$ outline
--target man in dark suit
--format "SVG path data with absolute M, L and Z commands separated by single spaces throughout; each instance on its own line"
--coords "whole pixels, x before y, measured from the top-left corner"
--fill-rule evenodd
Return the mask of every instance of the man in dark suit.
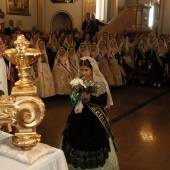
M 84 33 L 83 32 L 83 37 L 87 34 L 85 33 L 89 33 L 92 38 L 93 24 L 93 22 L 92 22 L 90 13 L 86 13 L 86 19 L 83 21 L 81 29 L 82 29 Z
M 65 36 L 66 35 L 72 31 L 69 29 L 69 25 L 67 21 L 66 20 L 63 24 L 63 29 L 61 29 L 65 32 Z
M 9 35 L 11 37 L 12 34 L 15 33 L 16 29 L 14 26 L 14 22 L 11 18 L 11 20 L 9 20 L 9 27 L 5 28 L 5 35 Z
M 104 23 L 99 21 L 100 20 L 96 19 L 95 13 L 91 13 L 91 19 L 93 23 L 93 27 L 92 32 L 93 30 L 92 35 L 94 36 L 99 30 L 99 26 L 103 26 L 108 25 Z

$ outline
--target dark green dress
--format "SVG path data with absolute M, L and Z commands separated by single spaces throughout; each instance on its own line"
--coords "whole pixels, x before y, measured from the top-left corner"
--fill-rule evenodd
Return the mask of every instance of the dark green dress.
M 90 106 L 95 105 L 100 108 L 107 117 L 106 112 L 104 108 L 107 103 L 107 92 L 99 95 L 98 97 L 91 95 L 89 103 L 83 102 L 84 107 L 81 113 L 75 114 L 74 107 L 70 114 L 64 131 L 63 136 L 61 143 L 61 148 L 64 152 L 66 159 L 70 169 L 74 169 L 78 170 L 85 169 L 94 169 L 103 168 L 103 170 L 110 170 L 114 169 L 118 170 L 119 168 L 113 142 L 104 127 L 95 114 L 91 111 Z M 112 161 L 109 161 L 109 165 L 106 165 L 109 159 L 111 152 L 113 153 L 111 157 Z

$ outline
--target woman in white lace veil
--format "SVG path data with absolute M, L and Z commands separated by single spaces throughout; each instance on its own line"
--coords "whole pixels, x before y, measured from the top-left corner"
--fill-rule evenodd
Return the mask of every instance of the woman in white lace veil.
M 115 82 L 113 77 L 113 73 L 111 71 L 110 65 L 108 57 L 109 57 L 108 54 L 108 49 L 107 51 L 106 46 L 104 42 L 105 41 L 100 41 L 98 44 L 98 48 L 101 56 L 102 72 L 106 80 L 107 81 L 109 86 L 115 86 Z
M 109 50 L 110 42 L 109 37 L 107 32 L 103 32 L 103 33 L 98 43 L 99 44 L 102 40 L 104 42 L 107 50 Z
M 70 68 L 70 64 L 68 59 L 68 55 L 67 57 L 65 49 L 63 46 L 61 46 L 58 51 L 54 61 L 54 64 L 52 72 L 53 77 L 55 86 L 56 94 L 61 95 L 69 95 L 70 91 L 69 83 L 72 79 L 73 76 L 72 75 Z
M 91 39 L 90 41 L 91 38 L 89 33 L 86 33 L 85 36 L 83 43 L 86 43 L 88 52 L 92 51 L 91 50 Z
M 103 75 L 99 69 L 98 65 L 95 59 L 91 58 L 92 57 L 84 56 L 86 57 L 82 57 L 81 60 L 89 60 L 92 67 L 93 75 L 93 81 L 98 83 L 99 82 L 101 83 L 102 81 L 105 85 L 107 94 L 107 104 L 106 108 L 110 108 L 111 105 L 113 105 L 113 102 L 110 90 L 108 84 Z
M 129 40 L 129 37 L 126 35 L 122 35 L 121 39 L 121 43 L 120 44 L 119 49 L 125 62 L 132 68 L 134 67 L 134 62 L 132 58 L 131 48 L 131 44 Z
M 110 127 L 106 110 L 104 107 L 109 108 L 113 103 L 109 87 L 104 77 L 100 71 L 97 63 L 95 59 L 88 56 L 86 56 L 81 58 L 79 63 L 80 67 L 79 77 L 90 78 L 97 86 L 97 93 L 88 93 L 85 91 L 83 91 L 82 98 L 82 108 L 78 113 L 75 109 L 78 104 L 74 107 L 69 115 L 65 128 L 62 134 L 62 138 L 60 146 L 64 153 L 68 164 L 69 170 L 113 170 L 119 170 L 119 166 L 116 153 L 117 153 L 117 148 L 114 142 L 114 138 Z
M 158 41 L 157 37 L 155 33 L 149 33 L 148 38 L 149 36 L 149 42 L 151 45 L 152 49 L 153 49 L 158 45 Z
M 31 48 L 36 48 L 36 44 L 38 40 L 39 39 L 38 34 L 34 33 L 31 38 L 30 40 L 30 44 Z
M 168 64 L 169 55 L 169 51 L 167 47 L 167 45 L 164 38 L 158 38 L 158 44 L 153 50 L 152 57 L 151 59 L 148 68 L 150 65 L 150 74 L 151 82 L 153 83 L 153 87 L 156 87 L 161 88 L 164 83 L 166 79 L 166 75 L 167 76 L 169 77 Z
M 56 34 L 54 33 L 50 35 L 50 38 L 46 46 L 46 51 L 48 58 L 49 66 L 50 64 L 50 66 L 51 71 L 54 65 L 54 60 L 58 50 L 60 46 L 59 42 L 57 40 Z
M 71 46 L 73 46 L 75 49 L 76 45 L 76 44 L 73 38 L 73 34 L 72 33 L 68 33 L 68 34 L 65 38 L 64 43 L 63 41 L 63 45 L 66 50 Z
M 142 38 L 139 45 L 138 44 L 138 48 L 135 60 L 134 67 L 134 75 L 135 81 L 141 84 L 144 84 L 149 82 L 150 76 L 150 70 L 148 68 L 151 58 L 152 54 L 152 47 L 149 41 L 148 35 L 143 33 Z
M 66 54 L 67 55 L 70 66 L 70 70 L 73 76 L 73 78 L 77 77 L 78 73 L 79 65 L 79 60 L 76 52 L 74 47 L 73 46 L 69 46 L 71 47 L 68 47 Z
M 33 65 L 33 72 L 32 74 L 34 82 L 37 87 L 37 92 L 39 97 L 44 98 L 50 97 L 55 95 L 56 94 L 55 91 L 54 83 L 52 75 L 49 64 L 48 63 L 48 58 L 46 52 L 45 46 L 45 42 L 41 39 L 39 39 L 36 44 L 36 49 L 40 51 L 41 52 L 41 56 L 38 59 Z
M 129 40 L 129 37 L 126 35 L 122 35 L 121 39 L 121 43 L 120 44 L 119 49 L 121 53 L 122 64 L 126 74 L 126 77 L 127 81 L 133 81 L 133 77 L 134 63 L 134 58 L 132 58 L 133 54 L 132 56 L 132 51 L 131 44 Z
M 91 46 L 90 56 L 96 60 L 98 64 L 100 71 L 102 71 L 102 66 L 101 55 L 99 51 L 98 46 L 94 41 L 93 43 L 92 41 Z
M 116 42 L 115 39 L 112 39 L 110 42 L 109 57 L 110 67 L 113 74 L 114 80 L 115 80 L 115 84 L 116 86 L 120 86 L 125 84 L 125 79 L 126 75 L 124 70 L 122 66 L 121 59 L 121 54 Z
M 88 48 L 86 43 L 82 42 L 79 47 L 77 53 L 79 59 L 85 56 L 89 56 L 89 53 Z

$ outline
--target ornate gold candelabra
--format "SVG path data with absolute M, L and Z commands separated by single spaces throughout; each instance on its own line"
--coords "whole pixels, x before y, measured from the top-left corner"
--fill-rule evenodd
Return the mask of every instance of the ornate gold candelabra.
M 32 81 L 31 82 L 29 71 L 30 73 L 30 65 L 36 61 L 41 54 L 37 49 L 29 48 L 30 44 L 23 35 L 19 35 L 14 43 L 16 48 L 12 49 L 9 49 L 4 52 L 3 56 L 7 59 L 12 63 L 15 64 L 18 71 L 19 80 L 15 84 L 12 90 L 11 95 L 5 98 L 0 99 L 0 123 L 9 122 L 18 129 L 12 138 L 12 143 L 16 146 L 21 148 L 24 150 L 29 150 L 39 142 L 41 138 L 41 135 L 36 133 L 36 127 L 42 122 L 44 115 L 45 110 L 45 106 L 41 99 L 37 96 L 37 92 L 36 87 Z

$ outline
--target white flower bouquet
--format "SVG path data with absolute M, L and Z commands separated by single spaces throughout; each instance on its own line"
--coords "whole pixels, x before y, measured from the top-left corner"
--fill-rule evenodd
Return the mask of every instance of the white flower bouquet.
M 77 78 L 73 79 L 70 83 L 71 89 L 71 93 L 70 98 L 71 96 L 71 100 L 70 104 L 73 106 L 76 106 L 76 108 L 82 108 L 77 110 L 79 113 L 82 109 L 83 108 L 82 103 L 83 98 L 82 97 L 82 93 L 85 92 L 92 94 L 93 93 L 94 95 L 97 91 L 97 87 L 96 83 L 93 82 L 91 78 L 87 78 L 83 77 L 84 78 Z

